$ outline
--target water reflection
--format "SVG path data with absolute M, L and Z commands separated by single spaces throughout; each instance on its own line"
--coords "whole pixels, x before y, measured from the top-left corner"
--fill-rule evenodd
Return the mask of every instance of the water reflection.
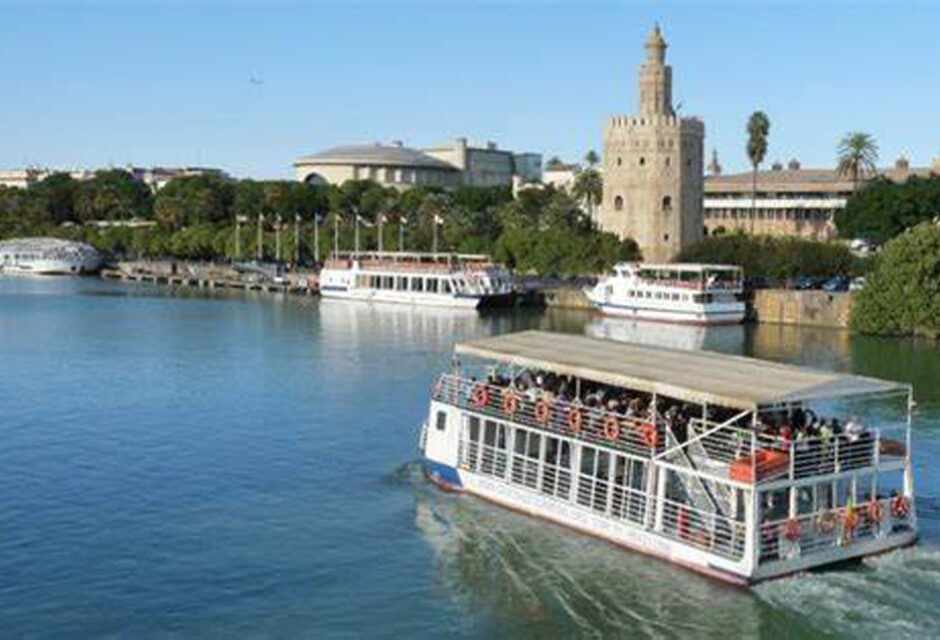
M 704 349 L 729 352 L 740 352 L 744 345 L 745 330 L 743 325 L 709 327 L 647 322 L 628 319 L 605 317 L 597 317 L 586 324 L 584 331 L 588 336 L 625 342 L 630 342 L 660 347 L 687 350 Z

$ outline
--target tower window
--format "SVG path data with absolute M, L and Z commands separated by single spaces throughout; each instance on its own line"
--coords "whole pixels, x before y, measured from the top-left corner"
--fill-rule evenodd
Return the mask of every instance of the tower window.
M 671 196 L 664 196 L 662 200 L 662 209 L 664 213 L 669 213 L 672 209 L 672 205 Z
M 645 157 L 642 157 L 642 155 L 639 159 L 639 165 L 641 166 L 645 166 Z
M 669 240 L 669 234 L 664 234 L 664 241 L 668 242 Z
M 621 211 L 623 208 L 623 198 L 619 195 L 614 198 L 614 209 L 617 211 Z
M 670 166 L 670 157 L 667 156 L 665 159 L 665 166 Z
M 619 157 L 617 157 L 616 162 L 617 166 L 621 166 L 622 162 L 622 159 Z

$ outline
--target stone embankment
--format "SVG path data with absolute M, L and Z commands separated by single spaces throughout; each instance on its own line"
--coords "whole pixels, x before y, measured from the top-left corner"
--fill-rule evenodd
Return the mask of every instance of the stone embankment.
M 842 328 L 848 328 L 852 305 L 853 294 L 849 292 L 829 293 L 822 291 L 798 291 L 778 289 L 756 290 L 751 305 L 752 316 L 759 322 L 803 326 Z
M 197 262 L 171 260 L 142 260 L 138 261 L 123 261 L 102 270 L 100 275 L 105 278 L 204 288 L 224 288 L 310 295 L 318 293 L 318 279 L 313 271 L 300 270 L 278 276 L 276 269 L 273 265 L 246 265 L 239 268 L 227 263 Z

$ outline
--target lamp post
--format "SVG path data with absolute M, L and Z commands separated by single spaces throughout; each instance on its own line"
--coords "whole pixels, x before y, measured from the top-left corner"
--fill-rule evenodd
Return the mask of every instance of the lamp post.
M 398 236 L 399 252 L 402 253 L 404 252 L 404 226 L 409 221 L 403 215 L 399 217 L 399 230 Z
M 352 211 L 354 218 L 355 231 L 354 232 L 354 251 L 357 255 L 359 252 L 359 217 L 358 210 L 353 206 Z
M 241 224 L 249 222 L 247 216 L 236 215 L 235 230 L 235 259 L 237 260 L 242 258 L 241 250 L 240 231 Z
M 275 228 L 276 234 L 276 248 L 275 252 L 276 256 L 276 262 L 281 262 L 281 233 L 282 219 L 280 213 L 276 217 L 276 224 Z
M 319 214 L 314 214 L 314 263 L 315 268 L 319 263 L 320 261 L 319 250 L 319 226 L 321 220 Z
M 334 213 L 333 220 L 334 234 L 333 232 L 334 256 L 339 254 L 338 248 L 339 246 L 338 239 L 338 235 L 339 231 L 338 226 L 339 222 L 339 218 L 338 214 Z
M 301 218 L 299 214 L 295 214 L 294 220 L 295 224 L 294 233 L 294 265 L 297 265 L 299 263 L 300 251 L 300 226 Z
M 438 252 L 438 227 L 443 223 L 443 219 L 436 214 L 434 214 L 433 223 L 433 244 L 432 253 L 437 254 Z
M 381 254 L 383 250 L 383 226 L 385 218 L 385 214 L 381 211 L 378 215 L 377 224 L 377 231 L 378 235 L 377 246 L 378 252 Z
M 263 234 L 264 214 L 259 212 L 258 216 L 257 237 L 257 261 L 260 262 L 263 260 Z

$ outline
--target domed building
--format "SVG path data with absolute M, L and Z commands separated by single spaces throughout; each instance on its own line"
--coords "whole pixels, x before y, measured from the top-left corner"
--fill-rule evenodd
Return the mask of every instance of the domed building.
M 390 145 L 381 144 L 340 146 L 299 158 L 294 164 L 297 181 L 318 184 L 341 184 L 348 180 L 372 180 L 380 184 L 403 189 L 418 185 L 427 186 L 452 187 L 461 184 L 461 171 L 451 164 L 397 142 Z

